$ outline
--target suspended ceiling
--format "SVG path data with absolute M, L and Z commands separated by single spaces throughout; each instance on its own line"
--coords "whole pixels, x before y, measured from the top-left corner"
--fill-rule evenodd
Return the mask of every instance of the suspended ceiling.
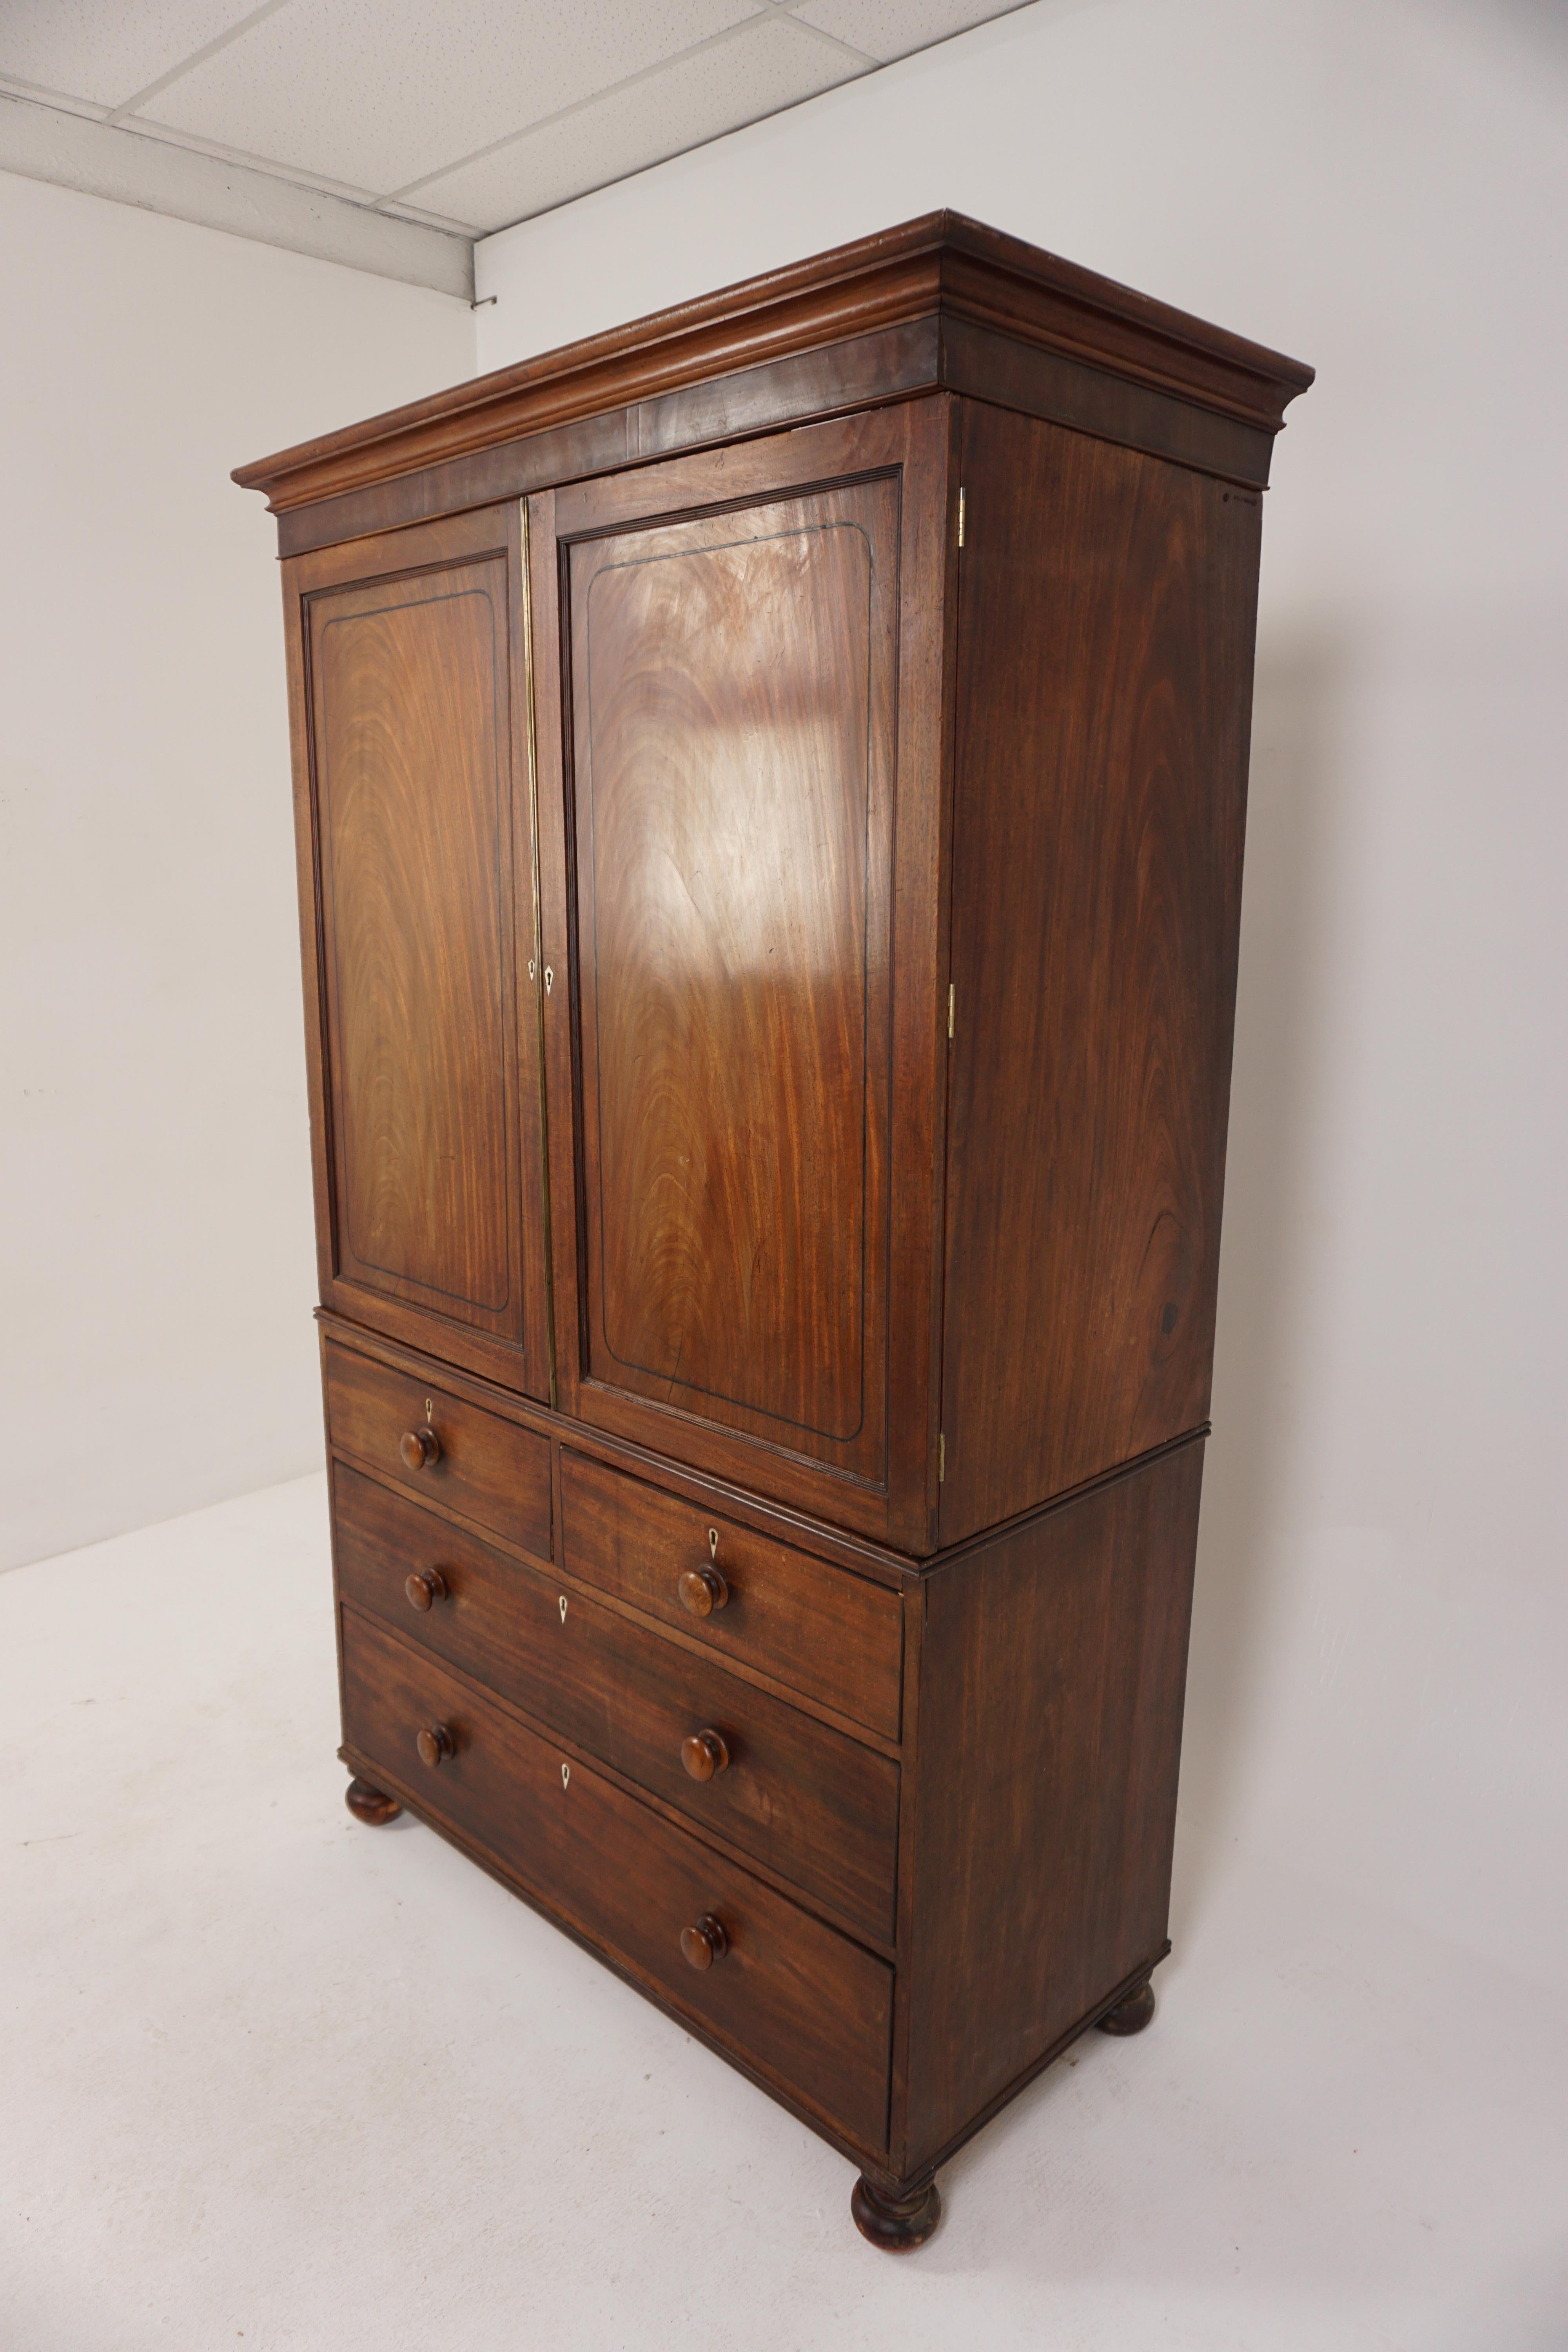
M 9 0 L 0 13 L 0 165 L 459 294 L 471 291 L 473 240 L 791 106 L 1013 8 L 1020 0 L 272 0 L 247 10 L 230 0 Z

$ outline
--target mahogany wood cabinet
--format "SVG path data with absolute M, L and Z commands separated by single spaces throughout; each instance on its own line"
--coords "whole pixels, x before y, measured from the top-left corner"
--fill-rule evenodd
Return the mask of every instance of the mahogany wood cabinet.
M 1262 496 L 1274 432 L 1309 369 L 946 213 L 639 322 L 241 469 L 278 516 L 283 562 L 343 1727 L 351 1809 L 372 1822 L 408 1806 L 821 2132 L 858 2167 L 854 2216 L 874 2243 L 910 2247 L 936 2225 L 936 2168 L 1086 2027 L 1137 2031 L 1163 1952 L 1220 1229 Z

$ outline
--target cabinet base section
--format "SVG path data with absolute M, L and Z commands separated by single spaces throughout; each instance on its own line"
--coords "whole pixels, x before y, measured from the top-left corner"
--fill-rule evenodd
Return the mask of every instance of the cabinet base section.
M 788 2085 L 875 2160 L 887 2147 L 894 1971 L 889 1963 L 751 1873 L 727 1847 L 700 1840 L 606 1777 L 579 1746 L 568 1748 L 493 1693 L 347 1606 L 341 1612 L 345 1727 L 353 1767 L 443 1828 L 475 1841 L 605 1953 L 615 1953 L 664 2005 Z
M 385 1825 L 399 1816 L 403 1810 L 400 1801 L 370 1781 L 357 1775 L 351 1780 L 345 1791 L 345 1805 L 357 1821 L 372 1826 Z
M 905 2196 L 891 2196 L 860 2177 L 851 2191 L 850 2209 L 856 2226 L 868 2241 L 883 2252 L 899 2252 L 912 2251 L 929 2240 L 938 2227 L 942 2212 L 942 2199 L 933 2179 Z
M 405 1810 L 461 1852 L 636 1991 L 639 1992 L 857 2167 L 864 2167 L 850 2194 L 851 2215 L 861 2234 L 881 2252 L 911 2252 L 933 2236 L 944 2210 L 933 2174 L 1089 2028 L 1103 2025 L 1113 2033 L 1141 2031 L 1153 2014 L 1154 2000 L 1148 1979 L 1151 1961 L 1116 1990 L 1106 2005 L 1079 2020 L 926 2165 L 912 2188 L 880 2170 L 886 2153 L 858 2143 L 778 2080 L 750 2063 L 742 2053 L 688 2010 L 676 2006 L 616 1950 L 585 1932 L 489 1850 L 421 1802 L 419 1791 L 346 1743 L 338 1753 L 356 1777 L 350 1788 L 365 1790 L 391 1811 L 357 1815 L 371 1821 L 389 1820 Z M 1125 2013 L 1137 2014 L 1138 2024 L 1105 2023 Z M 1166 1942 L 1156 1960 L 1171 1949 Z
M 886 2135 L 857 2135 L 785 2078 L 752 2061 L 746 2051 L 687 2004 L 678 2001 L 639 1965 L 517 1871 L 516 1867 L 425 1801 L 422 1790 L 346 1743 L 338 1753 L 353 1773 L 369 1775 L 395 1790 L 395 1803 L 461 1853 L 600 1964 L 667 2015 L 685 2032 L 706 2046 L 856 2167 L 876 2168 L 886 2163 Z M 587 1773 L 574 1767 L 571 1787 L 577 1788 Z M 718 1970 L 693 1977 L 696 1984 L 706 1985 Z

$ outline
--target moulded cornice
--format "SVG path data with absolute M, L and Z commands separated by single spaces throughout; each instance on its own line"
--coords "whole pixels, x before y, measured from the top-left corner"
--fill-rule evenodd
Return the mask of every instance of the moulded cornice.
M 552 352 L 235 469 L 237 483 L 267 494 L 270 511 L 280 513 L 702 383 L 925 318 L 974 324 L 1268 434 L 1279 431 L 1285 405 L 1313 381 L 1312 369 L 968 218 L 944 210 Z

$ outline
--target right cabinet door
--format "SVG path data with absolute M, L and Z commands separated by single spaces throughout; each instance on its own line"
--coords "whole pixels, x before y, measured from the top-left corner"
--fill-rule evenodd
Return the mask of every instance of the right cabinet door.
M 808 434 L 558 493 L 550 503 L 562 656 L 563 841 L 568 866 L 578 1323 L 574 1405 L 581 1414 L 674 1451 L 809 1494 L 826 1470 L 880 1532 L 887 1523 L 898 1321 L 891 1199 L 897 1133 L 895 921 L 898 829 L 907 816 L 917 839 L 931 779 L 902 763 L 900 670 L 901 582 L 910 488 L 904 466 L 845 467 L 864 446 L 836 426 L 831 452 Z M 904 418 L 869 419 L 873 455 L 907 452 Z M 830 454 L 849 479 L 810 479 Z M 914 1286 L 930 1299 L 929 1234 Z

